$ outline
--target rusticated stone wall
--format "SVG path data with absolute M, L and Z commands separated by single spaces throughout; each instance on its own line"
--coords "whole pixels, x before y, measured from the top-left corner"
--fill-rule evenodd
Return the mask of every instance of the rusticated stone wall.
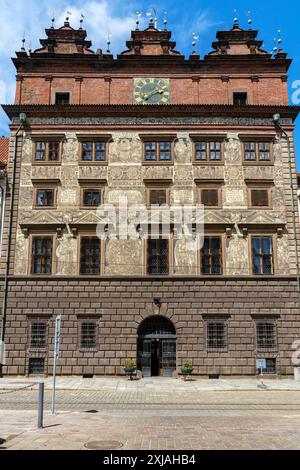
M 211 374 L 230 375 L 252 375 L 256 374 L 255 361 L 258 357 L 276 358 L 278 375 L 294 374 L 291 360 L 293 342 L 300 337 L 300 320 L 298 312 L 296 280 L 292 278 L 257 278 L 247 279 L 229 278 L 211 279 L 187 278 L 170 279 L 148 278 L 134 279 L 119 277 L 105 280 L 69 278 L 64 279 L 21 277 L 9 280 L 9 291 L 7 333 L 7 365 L 4 369 L 5 374 L 27 374 L 29 357 L 45 357 L 45 374 L 52 374 L 54 323 L 55 313 L 59 311 L 62 315 L 61 355 L 58 365 L 58 375 L 100 375 L 121 374 L 125 359 L 137 356 L 137 330 L 144 318 L 159 314 L 168 318 L 174 323 L 177 339 L 177 370 L 188 359 L 193 361 L 195 373 L 207 376 Z M 209 352 L 206 347 L 205 334 L 205 321 L 210 318 L 216 319 L 224 316 L 227 323 L 227 349 L 222 352 Z M 277 346 L 274 350 L 256 351 L 255 321 L 257 317 L 276 321 Z M 96 350 L 83 351 L 79 348 L 80 322 L 83 318 L 97 320 L 98 329 Z M 31 318 L 47 320 L 47 347 L 43 350 L 30 350 L 28 341 Z M 161 297 L 160 310 L 153 305 L 153 297 Z

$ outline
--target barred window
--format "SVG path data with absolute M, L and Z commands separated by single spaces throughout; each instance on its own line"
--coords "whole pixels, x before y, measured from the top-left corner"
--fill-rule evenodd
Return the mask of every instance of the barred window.
M 170 161 L 172 157 L 171 151 L 172 145 L 173 144 L 169 141 L 147 141 L 144 143 L 145 155 L 145 161 Z
M 272 237 L 268 236 L 253 236 L 252 239 L 252 264 L 253 274 L 259 275 L 268 274 L 274 274 L 273 262 L 273 258 Z
M 147 266 L 148 274 L 152 275 L 155 274 L 165 275 L 169 274 L 169 245 L 168 240 L 162 239 L 149 239 L 147 249 Z
M 30 349 L 42 349 L 46 347 L 47 340 L 46 336 L 47 332 L 47 326 L 45 322 L 34 322 L 31 325 Z
M 40 208 L 41 207 L 53 207 L 54 205 L 54 193 L 55 193 L 54 189 L 38 189 L 36 192 L 36 206 Z
M 210 322 L 208 323 L 207 324 L 207 349 L 213 349 L 211 350 L 219 349 L 223 349 L 227 348 L 227 334 L 226 323 L 224 322 Z
M 98 237 L 81 237 L 81 247 L 80 270 L 80 275 L 95 275 L 100 274 L 100 241 Z
M 40 162 L 56 162 L 60 160 L 61 143 L 58 141 L 39 141 L 35 142 L 35 161 Z
M 272 322 L 264 322 L 260 323 L 257 323 L 256 326 L 257 349 L 263 350 L 268 349 L 276 349 L 277 345 L 275 324 Z
M 81 159 L 82 161 L 97 162 L 105 162 L 106 160 L 106 149 L 107 143 L 104 141 L 86 141 L 81 143 Z
M 32 241 L 32 274 L 52 274 L 52 259 L 53 243 L 53 239 L 49 237 L 34 237 Z
M 262 369 L 263 374 L 267 375 L 270 374 L 276 374 L 277 370 L 276 363 L 276 358 L 266 358 L 266 368 Z M 258 372 L 261 373 L 261 372 L 260 368 Z
M 201 252 L 201 274 L 206 275 L 222 275 L 222 242 L 221 237 L 217 236 L 216 237 L 212 236 L 213 237 L 205 237 L 203 246 Z
M 81 337 L 80 344 L 82 349 L 95 349 L 96 347 L 96 330 L 97 330 L 95 322 L 83 322 L 81 325 Z
M 45 370 L 45 359 L 43 358 L 29 358 L 29 375 L 40 374 L 44 374 Z

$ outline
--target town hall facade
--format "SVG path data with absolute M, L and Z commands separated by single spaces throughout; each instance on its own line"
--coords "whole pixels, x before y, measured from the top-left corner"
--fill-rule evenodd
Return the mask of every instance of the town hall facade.
M 287 74 L 291 61 L 281 49 L 273 56 L 264 50 L 255 30 L 243 30 L 236 22 L 231 30 L 218 32 L 211 52 L 201 59 L 195 52 L 187 59 L 177 51 L 169 30 L 158 30 L 151 20 L 147 29 L 132 31 L 126 50 L 114 58 L 110 52 L 94 51 L 84 29 L 74 29 L 67 20 L 62 27 L 47 29 L 40 49 L 29 53 L 23 48 L 13 60 L 17 73 L 15 104 L 3 106 L 11 121 L 9 180 L 3 236 L 1 278 L 3 306 L 1 323 L 7 356 L 3 374 L 16 375 L 52 374 L 55 318 L 58 313 L 62 315 L 61 346 L 58 374 L 88 376 L 123 374 L 124 360 L 133 358 L 144 376 L 173 376 L 185 361 L 192 361 L 195 374 L 208 377 L 256 375 L 256 358 L 266 359 L 266 373 L 284 375 L 293 374 L 292 344 L 300 335 L 300 323 L 297 280 L 297 241 L 299 237 L 299 220 L 295 234 L 291 204 L 291 184 L 287 142 L 274 126 L 273 114 L 281 114 L 281 124 L 290 137 L 292 156 L 292 184 L 297 202 L 293 133 L 298 107 L 288 105 Z M 198 250 L 189 250 L 171 222 L 168 237 L 163 237 L 158 223 L 156 238 L 136 224 L 136 238 L 98 237 L 97 227 L 109 231 L 99 211 L 105 203 L 117 208 L 121 196 L 126 196 L 129 205 L 160 206 L 169 205 L 204 206 L 204 245 Z

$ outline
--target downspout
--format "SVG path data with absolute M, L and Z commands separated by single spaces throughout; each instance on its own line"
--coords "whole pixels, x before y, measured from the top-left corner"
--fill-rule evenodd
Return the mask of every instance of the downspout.
M 6 258 L 5 262 L 6 264 L 5 269 L 3 289 L 2 313 L 1 318 L 1 335 L 0 339 L 1 341 L 0 345 L 3 348 L 5 336 L 6 324 L 7 309 L 8 291 L 8 278 L 10 270 L 10 263 L 11 245 L 12 239 L 13 217 L 13 213 L 15 197 L 16 172 L 17 162 L 18 140 L 19 134 L 27 119 L 26 113 L 21 113 L 19 117 L 20 119 L 20 124 L 15 134 L 14 146 L 13 163 L 12 179 L 10 199 L 9 219 Z M 0 367 L 0 377 L 3 377 L 3 365 L 1 362 Z

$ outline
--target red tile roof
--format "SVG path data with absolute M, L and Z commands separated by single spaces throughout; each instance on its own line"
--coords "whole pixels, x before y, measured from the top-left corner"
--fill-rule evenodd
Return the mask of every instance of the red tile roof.
M 9 151 L 9 139 L 4 137 L 1 137 L 0 140 L 0 165 L 7 165 L 8 161 Z

